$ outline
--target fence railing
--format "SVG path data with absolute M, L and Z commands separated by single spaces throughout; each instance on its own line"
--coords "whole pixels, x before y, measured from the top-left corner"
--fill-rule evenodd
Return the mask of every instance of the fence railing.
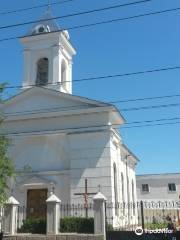
M 93 217 L 93 203 L 88 203 L 90 204 L 61 204 L 60 206 L 61 218 L 70 217 Z
M 155 227 L 165 226 L 168 217 L 169 218 L 178 226 L 180 225 L 180 202 L 172 201 L 138 201 L 140 202 L 122 203 L 106 203 L 106 220 L 107 224 L 111 225 L 115 228 L 125 230 L 133 230 L 138 226 L 142 226 L 143 228 L 150 227 L 150 228 Z
M 93 203 L 88 203 L 90 204 L 61 204 L 60 207 L 60 217 L 61 219 L 65 218 L 74 217 L 78 217 L 82 218 L 85 217 L 85 218 L 94 216 L 93 207 Z M 28 218 L 37 218 L 46 219 L 46 210 L 47 212 L 46 206 L 42 206 L 41 208 L 34 208 L 22 206 L 18 206 L 17 221 L 18 219 L 18 227 L 19 229 L 22 225 L 24 220 Z
M 137 226 L 141 226 L 144 228 L 149 228 L 161 226 L 166 223 L 167 218 L 171 218 L 171 220 L 177 225 L 175 226 L 180 226 L 180 202 L 172 201 L 141 201 L 137 202 L 129 202 L 131 203 L 122 202 L 116 203 L 106 202 L 105 207 L 105 211 L 107 227 L 108 229 L 113 227 L 115 229 L 130 230 L 134 230 Z M 60 204 L 59 210 L 61 219 L 65 218 L 74 217 L 94 217 L 94 203 L 85 204 L 79 203 L 81 204 Z M 28 218 L 39 218 L 46 219 L 47 209 L 45 205 L 40 208 L 28 208 L 24 206 L 18 206 L 17 215 L 17 226 L 19 229 L 22 225 L 24 220 Z M 0 209 L 0 230 L 2 229 L 3 217 L 3 209 Z

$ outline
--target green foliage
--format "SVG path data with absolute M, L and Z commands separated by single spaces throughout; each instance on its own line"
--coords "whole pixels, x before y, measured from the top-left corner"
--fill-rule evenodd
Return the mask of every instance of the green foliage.
M 106 223 L 106 231 L 113 231 L 114 229 L 112 225 L 113 224 L 110 224 Z
M 60 232 L 65 233 L 70 233 L 74 232 L 79 233 L 94 233 L 94 219 L 92 218 L 83 218 L 69 217 L 71 218 L 67 218 L 61 219 L 60 224 Z M 42 219 L 27 219 L 23 221 L 23 224 L 21 228 L 19 230 L 18 228 L 18 233 L 26 233 L 41 234 L 45 234 L 46 232 L 46 220 Z
M 9 145 L 9 141 L 6 137 L 1 135 L 0 138 L 0 190 L 1 188 L 0 195 L 0 205 L 1 205 L 5 202 L 7 195 L 6 197 L 6 193 L 8 189 L 8 180 L 9 178 L 14 176 L 14 171 L 15 173 L 14 167 L 12 162 L 8 157 L 6 153 L 7 153 L 7 149 Z
M 167 223 L 163 222 L 164 223 L 153 223 L 145 224 L 145 228 L 150 229 L 148 230 L 162 229 L 167 228 Z
M 6 136 L 1 134 L 0 137 L 0 191 L 0 206 L 3 205 L 6 200 L 7 196 L 6 194 L 8 189 L 8 180 L 15 175 L 15 169 L 12 161 L 8 158 L 7 153 L 8 148 L 10 143 L 10 141 Z M 4 92 L 3 91 L 3 85 L 0 85 L 0 93 Z M 3 118 L 0 114 L 0 125 L 1 125 L 3 121 Z M 2 102 L 1 100 L 0 98 L 0 102 Z
M 60 232 L 67 232 L 86 233 L 94 233 L 94 219 L 92 218 L 85 218 L 71 217 L 69 218 L 65 218 L 61 219 L 60 224 Z
M 23 224 L 21 228 L 19 230 L 18 228 L 18 233 L 26 233 L 41 234 L 45 234 L 46 232 L 46 220 L 44 219 L 27 219 L 23 221 Z

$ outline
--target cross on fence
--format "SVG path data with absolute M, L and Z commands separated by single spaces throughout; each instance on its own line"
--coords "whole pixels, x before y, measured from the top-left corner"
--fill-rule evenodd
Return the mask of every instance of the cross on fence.
M 84 196 L 84 203 L 85 213 L 85 217 L 88 218 L 88 196 L 90 195 L 94 195 L 98 193 L 96 192 L 88 192 L 88 181 L 89 180 L 85 179 L 85 189 L 84 193 L 75 193 L 74 195 L 80 196 Z

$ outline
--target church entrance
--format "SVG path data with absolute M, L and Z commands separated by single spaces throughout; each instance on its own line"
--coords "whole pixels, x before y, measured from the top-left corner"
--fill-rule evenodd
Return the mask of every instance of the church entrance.
M 47 193 L 47 189 L 29 189 L 27 192 L 27 204 L 26 217 L 29 218 L 35 218 L 46 219 L 46 212 L 47 206 L 46 208 Z

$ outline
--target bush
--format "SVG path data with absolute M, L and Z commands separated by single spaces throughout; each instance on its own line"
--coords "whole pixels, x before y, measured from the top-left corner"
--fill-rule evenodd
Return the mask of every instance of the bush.
M 92 218 L 83 218 L 71 217 L 69 218 L 65 218 L 61 219 L 60 226 L 60 232 L 67 232 L 86 233 L 94 233 L 94 219 Z
M 18 232 L 21 233 L 26 233 L 41 234 L 45 234 L 46 232 L 46 220 L 44 219 L 27 219 L 23 221 L 23 224 L 19 230 L 18 228 Z
M 106 231 L 113 231 L 114 229 L 112 224 L 110 224 L 106 223 Z
M 145 224 L 145 228 L 150 229 L 148 230 L 162 229 L 167 228 L 167 223 L 148 223 L 150 224 Z

